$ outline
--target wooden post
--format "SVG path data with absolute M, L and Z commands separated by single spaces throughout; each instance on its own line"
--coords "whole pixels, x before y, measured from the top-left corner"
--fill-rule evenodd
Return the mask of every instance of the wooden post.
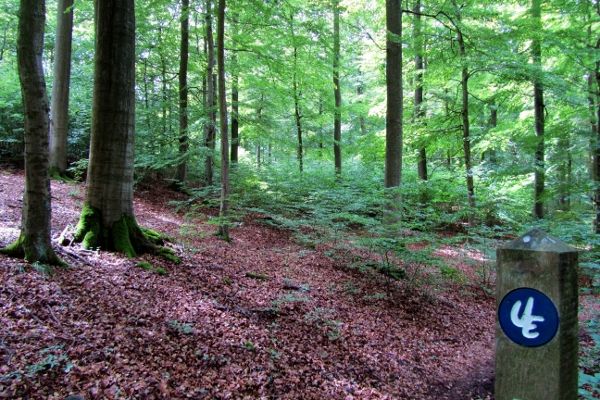
M 497 250 L 498 269 L 497 284 L 496 361 L 495 400 L 572 400 L 577 398 L 578 360 L 578 255 L 577 250 L 537 229 Z

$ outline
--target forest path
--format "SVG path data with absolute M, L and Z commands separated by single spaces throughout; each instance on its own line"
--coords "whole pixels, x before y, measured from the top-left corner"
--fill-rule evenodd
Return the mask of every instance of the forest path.
M 139 190 L 134 203 L 139 223 L 175 237 L 173 248 L 183 260 L 179 266 L 149 255 L 134 260 L 104 252 L 83 252 L 76 246 L 71 249 L 81 260 L 67 258 L 73 267 L 47 277 L 19 261 L 0 256 L 0 328 L 0 398 L 19 397 L 61 399 L 72 393 L 87 399 L 113 398 L 176 399 L 182 398 L 423 399 L 490 399 L 493 373 L 494 301 L 473 285 L 449 285 L 433 293 L 419 293 L 401 283 L 388 284 L 379 274 L 357 272 L 319 249 L 306 249 L 292 242 L 288 233 L 257 224 L 250 218 L 232 230 L 233 241 L 229 244 L 212 236 L 217 227 L 175 212 L 168 202 L 180 196 L 155 187 L 152 191 Z M 23 178 L 21 173 L 0 171 L 0 247 L 17 237 L 20 217 Z M 57 237 L 67 224 L 75 224 L 84 196 L 84 186 L 53 182 L 53 233 Z M 142 259 L 167 270 L 164 276 L 135 266 Z

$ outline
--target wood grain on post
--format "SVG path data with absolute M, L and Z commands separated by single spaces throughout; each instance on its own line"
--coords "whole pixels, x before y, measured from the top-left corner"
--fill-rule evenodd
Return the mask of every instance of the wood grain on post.
M 498 313 L 496 327 L 496 369 L 495 400 L 577 400 L 578 358 L 578 251 L 573 248 L 537 229 L 497 250 L 497 295 Z M 550 308 L 557 311 L 556 321 L 552 322 Z M 543 342 L 543 335 L 547 336 L 547 342 Z M 545 300 L 548 308 L 542 308 Z

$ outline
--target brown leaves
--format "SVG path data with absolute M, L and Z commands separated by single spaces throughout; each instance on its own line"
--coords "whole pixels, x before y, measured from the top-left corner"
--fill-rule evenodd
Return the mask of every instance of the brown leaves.
M 489 394 L 491 388 L 494 329 L 494 304 L 490 299 L 469 297 L 455 291 L 443 292 L 434 300 L 406 294 L 401 283 L 393 283 L 393 300 L 387 297 L 388 285 L 381 277 L 353 272 L 325 255 L 323 249 L 308 251 L 290 241 L 287 233 L 262 227 L 249 218 L 232 231 L 233 243 L 226 243 L 210 235 L 215 227 L 177 215 L 166 205 L 172 193 L 158 188 L 135 199 L 138 222 L 177 239 L 181 266 L 147 255 L 144 260 L 165 267 L 167 276 L 157 276 L 134 266 L 139 260 L 129 260 L 110 253 L 82 253 L 70 246 L 81 259 L 73 258 L 73 267 L 47 278 L 16 260 L 0 257 L 0 397 L 64 399 L 68 394 L 88 399 L 276 398 L 281 399 L 469 399 L 469 393 Z M 81 199 L 68 194 L 74 187 L 53 181 L 54 205 L 54 230 L 58 235 L 67 224 L 76 222 Z M 0 244 L 6 244 L 18 231 L 18 214 L 11 209 L 0 218 Z M 61 346 L 63 359 L 28 378 L 27 369 L 43 360 L 50 346 Z M 22 186 L 22 176 L 0 173 L 0 187 Z M 0 204 L 10 204 L 7 191 L 0 192 Z

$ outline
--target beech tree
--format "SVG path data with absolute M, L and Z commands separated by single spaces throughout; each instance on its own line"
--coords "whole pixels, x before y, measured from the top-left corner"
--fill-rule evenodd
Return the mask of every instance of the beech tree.
M 179 154 L 181 160 L 177 168 L 177 173 L 176 180 L 181 184 L 185 182 L 187 171 L 187 166 L 186 155 L 189 147 L 188 140 L 188 82 L 187 78 L 188 70 L 189 48 L 189 0 L 182 0 L 181 5 L 181 23 L 180 52 L 179 85 Z
M 425 110 L 423 106 L 424 89 L 423 88 L 423 75 L 424 71 L 423 52 L 422 24 L 421 19 L 421 0 L 416 0 L 414 5 L 413 30 L 414 51 L 415 73 L 414 106 L 414 118 L 418 124 L 423 122 L 425 115 Z M 426 147 L 420 144 L 418 151 L 417 167 L 418 171 L 418 175 L 420 179 L 425 181 L 428 179 L 427 166 L 427 160 Z
M 334 21 L 333 38 L 334 42 L 333 49 L 333 80 L 335 104 L 334 113 L 334 158 L 335 172 L 336 176 L 340 177 L 342 172 L 341 135 L 341 104 L 342 100 L 341 96 L 340 79 L 340 12 L 339 1 L 335 0 L 333 5 Z
M 540 35 L 542 31 L 541 14 L 541 0 L 532 0 L 531 12 L 533 20 L 533 36 L 531 51 L 533 62 L 538 69 L 535 73 L 533 84 L 534 95 L 535 131 L 538 140 L 535 153 L 535 167 L 534 200 L 534 216 L 540 219 L 544 217 L 544 203 L 543 199 L 545 184 L 545 147 L 544 132 L 545 128 L 544 103 L 544 95 L 543 86 L 541 78 L 542 69 L 541 64 L 541 42 Z
M 228 208 L 229 184 L 229 148 L 227 118 L 227 108 L 225 78 L 225 48 L 224 44 L 225 30 L 225 14 L 226 0 L 219 0 L 218 7 L 217 36 L 217 52 L 218 74 L 219 108 L 221 149 L 221 186 L 220 209 L 219 215 L 221 219 L 218 235 L 224 239 L 229 241 L 229 233 L 228 224 L 226 220 Z
M 85 248 L 99 247 L 120 252 L 132 257 L 139 253 L 156 250 L 148 235 L 139 227 L 134 216 L 133 201 L 133 190 L 135 87 L 135 17 L 134 0 L 99 0 L 95 3 L 96 11 L 96 43 L 91 141 L 86 200 L 75 235 L 75 241 L 82 241 Z
M 209 186 L 213 184 L 213 170 L 215 142 L 216 108 L 215 93 L 216 95 L 214 69 L 215 60 L 214 51 L 214 43 L 212 21 L 212 0 L 206 0 L 206 7 L 205 21 L 206 27 L 206 35 L 205 39 L 207 56 L 206 87 L 206 97 L 205 110 L 207 119 L 207 123 L 205 124 L 204 143 L 206 151 L 205 164 L 205 183 Z
M 402 152 L 403 118 L 402 46 L 401 40 L 402 34 L 402 12 L 400 0 L 386 0 L 386 25 L 387 29 L 386 54 L 386 74 L 387 96 L 385 172 L 385 188 L 400 186 L 402 170 Z
M 22 257 L 31 262 L 39 262 L 58 265 L 63 264 L 51 247 L 51 202 L 48 155 L 49 151 L 49 131 L 48 104 L 42 59 L 44 40 L 45 14 L 45 1 L 37 0 L 20 0 L 17 47 L 18 69 L 21 86 L 25 116 L 25 189 L 23 200 L 21 231 L 19 238 L 9 246 L 1 250 L 2 253 L 17 257 Z
M 72 35 L 73 21 L 73 0 L 58 0 L 57 7 L 57 25 L 55 45 L 54 76 L 54 81 L 52 89 L 50 127 L 50 167 L 52 172 L 62 176 L 67 168 L 67 148 L 69 113 L 69 101 L 71 66 Z

